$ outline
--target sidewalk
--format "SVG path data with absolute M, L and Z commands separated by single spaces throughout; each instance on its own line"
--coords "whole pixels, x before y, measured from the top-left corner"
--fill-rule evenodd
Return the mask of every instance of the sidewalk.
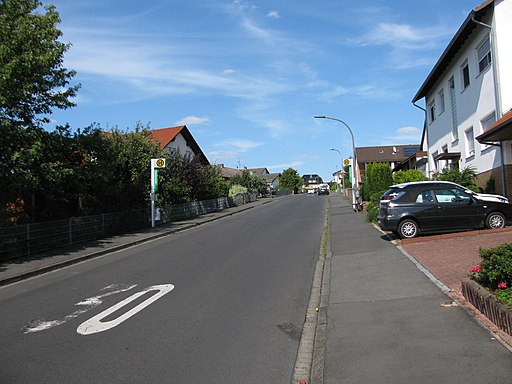
M 63 267 L 119 250 L 177 232 L 181 231 L 250 209 L 256 206 L 272 202 L 272 199 L 260 199 L 255 202 L 196 217 L 189 220 L 166 224 L 152 229 L 145 229 L 92 242 L 88 242 L 39 254 L 32 257 L 22 258 L 4 263 L 0 262 L 0 286 L 5 285 Z
M 407 255 L 394 245 L 387 236 L 366 222 L 364 216 L 353 212 L 348 201 L 337 195 L 331 195 L 330 254 L 326 262 L 330 276 L 323 383 L 462 383 L 509 382 L 512 374 L 512 354 L 472 317 L 420 271 Z M 432 247 L 426 247 L 431 252 L 448 252 Z

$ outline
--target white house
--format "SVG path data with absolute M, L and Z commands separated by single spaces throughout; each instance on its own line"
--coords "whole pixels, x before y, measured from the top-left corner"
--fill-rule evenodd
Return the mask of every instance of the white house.
M 428 162 L 425 169 L 427 177 L 445 167 L 474 168 L 478 175 L 477 184 L 484 189 L 490 179 L 494 179 L 496 192 L 511 196 L 510 183 L 506 178 L 506 168 L 512 166 L 512 147 L 509 142 L 480 142 L 476 139 L 495 124 L 512 106 L 512 0 L 489 0 L 473 9 L 459 29 L 412 100 L 415 103 L 425 98 L 424 108 L 426 115 L 425 128 L 423 134 L 422 149 L 428 153 Z
M 160 147 L 172 155 L 178 153 L 182 156 L 193 158 L 198 157 L 203 164 L 208 165 L 209 163 L 205 155 L 199 146 L 186 126 L 180 126 L 158 129 L 150 131 L 150 136 L 152 140 L 159 143 Z

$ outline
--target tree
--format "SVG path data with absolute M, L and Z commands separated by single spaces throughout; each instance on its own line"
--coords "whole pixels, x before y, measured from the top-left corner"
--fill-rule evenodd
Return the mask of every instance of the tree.
M 247 188 L 248 192 L 260 192 L 267 188 L 267 184 L 265 180 L 261 177 L 256 175 L 252 175 L 248 170 L 243 170 L 241 174 L 236 175 L 230 179 L 230 186 L 236 185 L 240 185 Z
M 282 172 L 279 181 L 279 189 L 286 189 L 296 192 L 302 187 L 303 180 L 300 176 L 297 171 L 291 168 L 288 168 Z
M 43 185 L 52 174 L 59 171 L 60 165 L 52 168 L 50 159 L 45 159 L 50 153 L 45 153 L 48 136 L 40 124 L 49 122 L 47 115 L 52 113 L 52 108 L 64 109 L 74 106 L 72 99 L 81 85 L 68 86 L 76 73 L 63 68 L 63 55 L 71 46 L 57 40 L 63 35 L 56 25 L 61 21 L 54 6 L 43 7 L 40 0 L 0 0 L 0 192 L 2 208 L 14 201 L 23 201 L 22 193 L 30 192 L 34 196 L 34 192 Z M 46 164 L 47 169 L 41 168 L 42 164 Z
M 13 127 L 13 126 L 30 127 L 49 122 L 49 118 L 44 115 L 52 114 L 52 108 L 65 109 L 76 105 L 70 99 L 74 97 L 80 85 L 69 86 L 71 80 L 77 72 L 63 68 L 63 54 L 72 46 L 57 40 L 62 36 L 62 32 L 56 27 L 61 18 L 53 5 L 44 6 L 44 13 L 40 13 L 43 5 L 40 0 L 0 0 L 0 115 L 3 125 Z

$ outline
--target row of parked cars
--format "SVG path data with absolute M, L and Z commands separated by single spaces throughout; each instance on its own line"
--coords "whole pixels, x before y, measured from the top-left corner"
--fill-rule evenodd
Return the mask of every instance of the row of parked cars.
M 412 238 L 424 233 L 447 232 L 485 228 L 495 229 L 504 227 L 512 222 L 512 206 L 506 197 L 492 194 L 479 194 L 455 183 L 439 181 L 427 181 L 425 182 L 415 182 L 393 185 L 381 196 L 379 213 L 377 219 L 379 225 L 383 230 L 393 232 L 401 238 Z

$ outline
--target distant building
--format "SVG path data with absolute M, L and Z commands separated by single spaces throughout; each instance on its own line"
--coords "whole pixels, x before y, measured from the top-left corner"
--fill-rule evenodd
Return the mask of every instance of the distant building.
M 356 153 L 359 171 L 363 177 L 365 174 L 367 164 L 376 163 L 389 163 L 391 170 L 398 170 L 402 169 L 401 165 L 408 159 L 412 157 L 416 157 L 416 153 L 421 150 L 420 144 L 413 145 L 378 146 L 368 147 L 356 147 Z
M 306 174 L 302 176 L 304 188 L 306 191 L 311 193 L 317 191 L 319 187 L 323 182 L 322 178 L 317 174 Z

